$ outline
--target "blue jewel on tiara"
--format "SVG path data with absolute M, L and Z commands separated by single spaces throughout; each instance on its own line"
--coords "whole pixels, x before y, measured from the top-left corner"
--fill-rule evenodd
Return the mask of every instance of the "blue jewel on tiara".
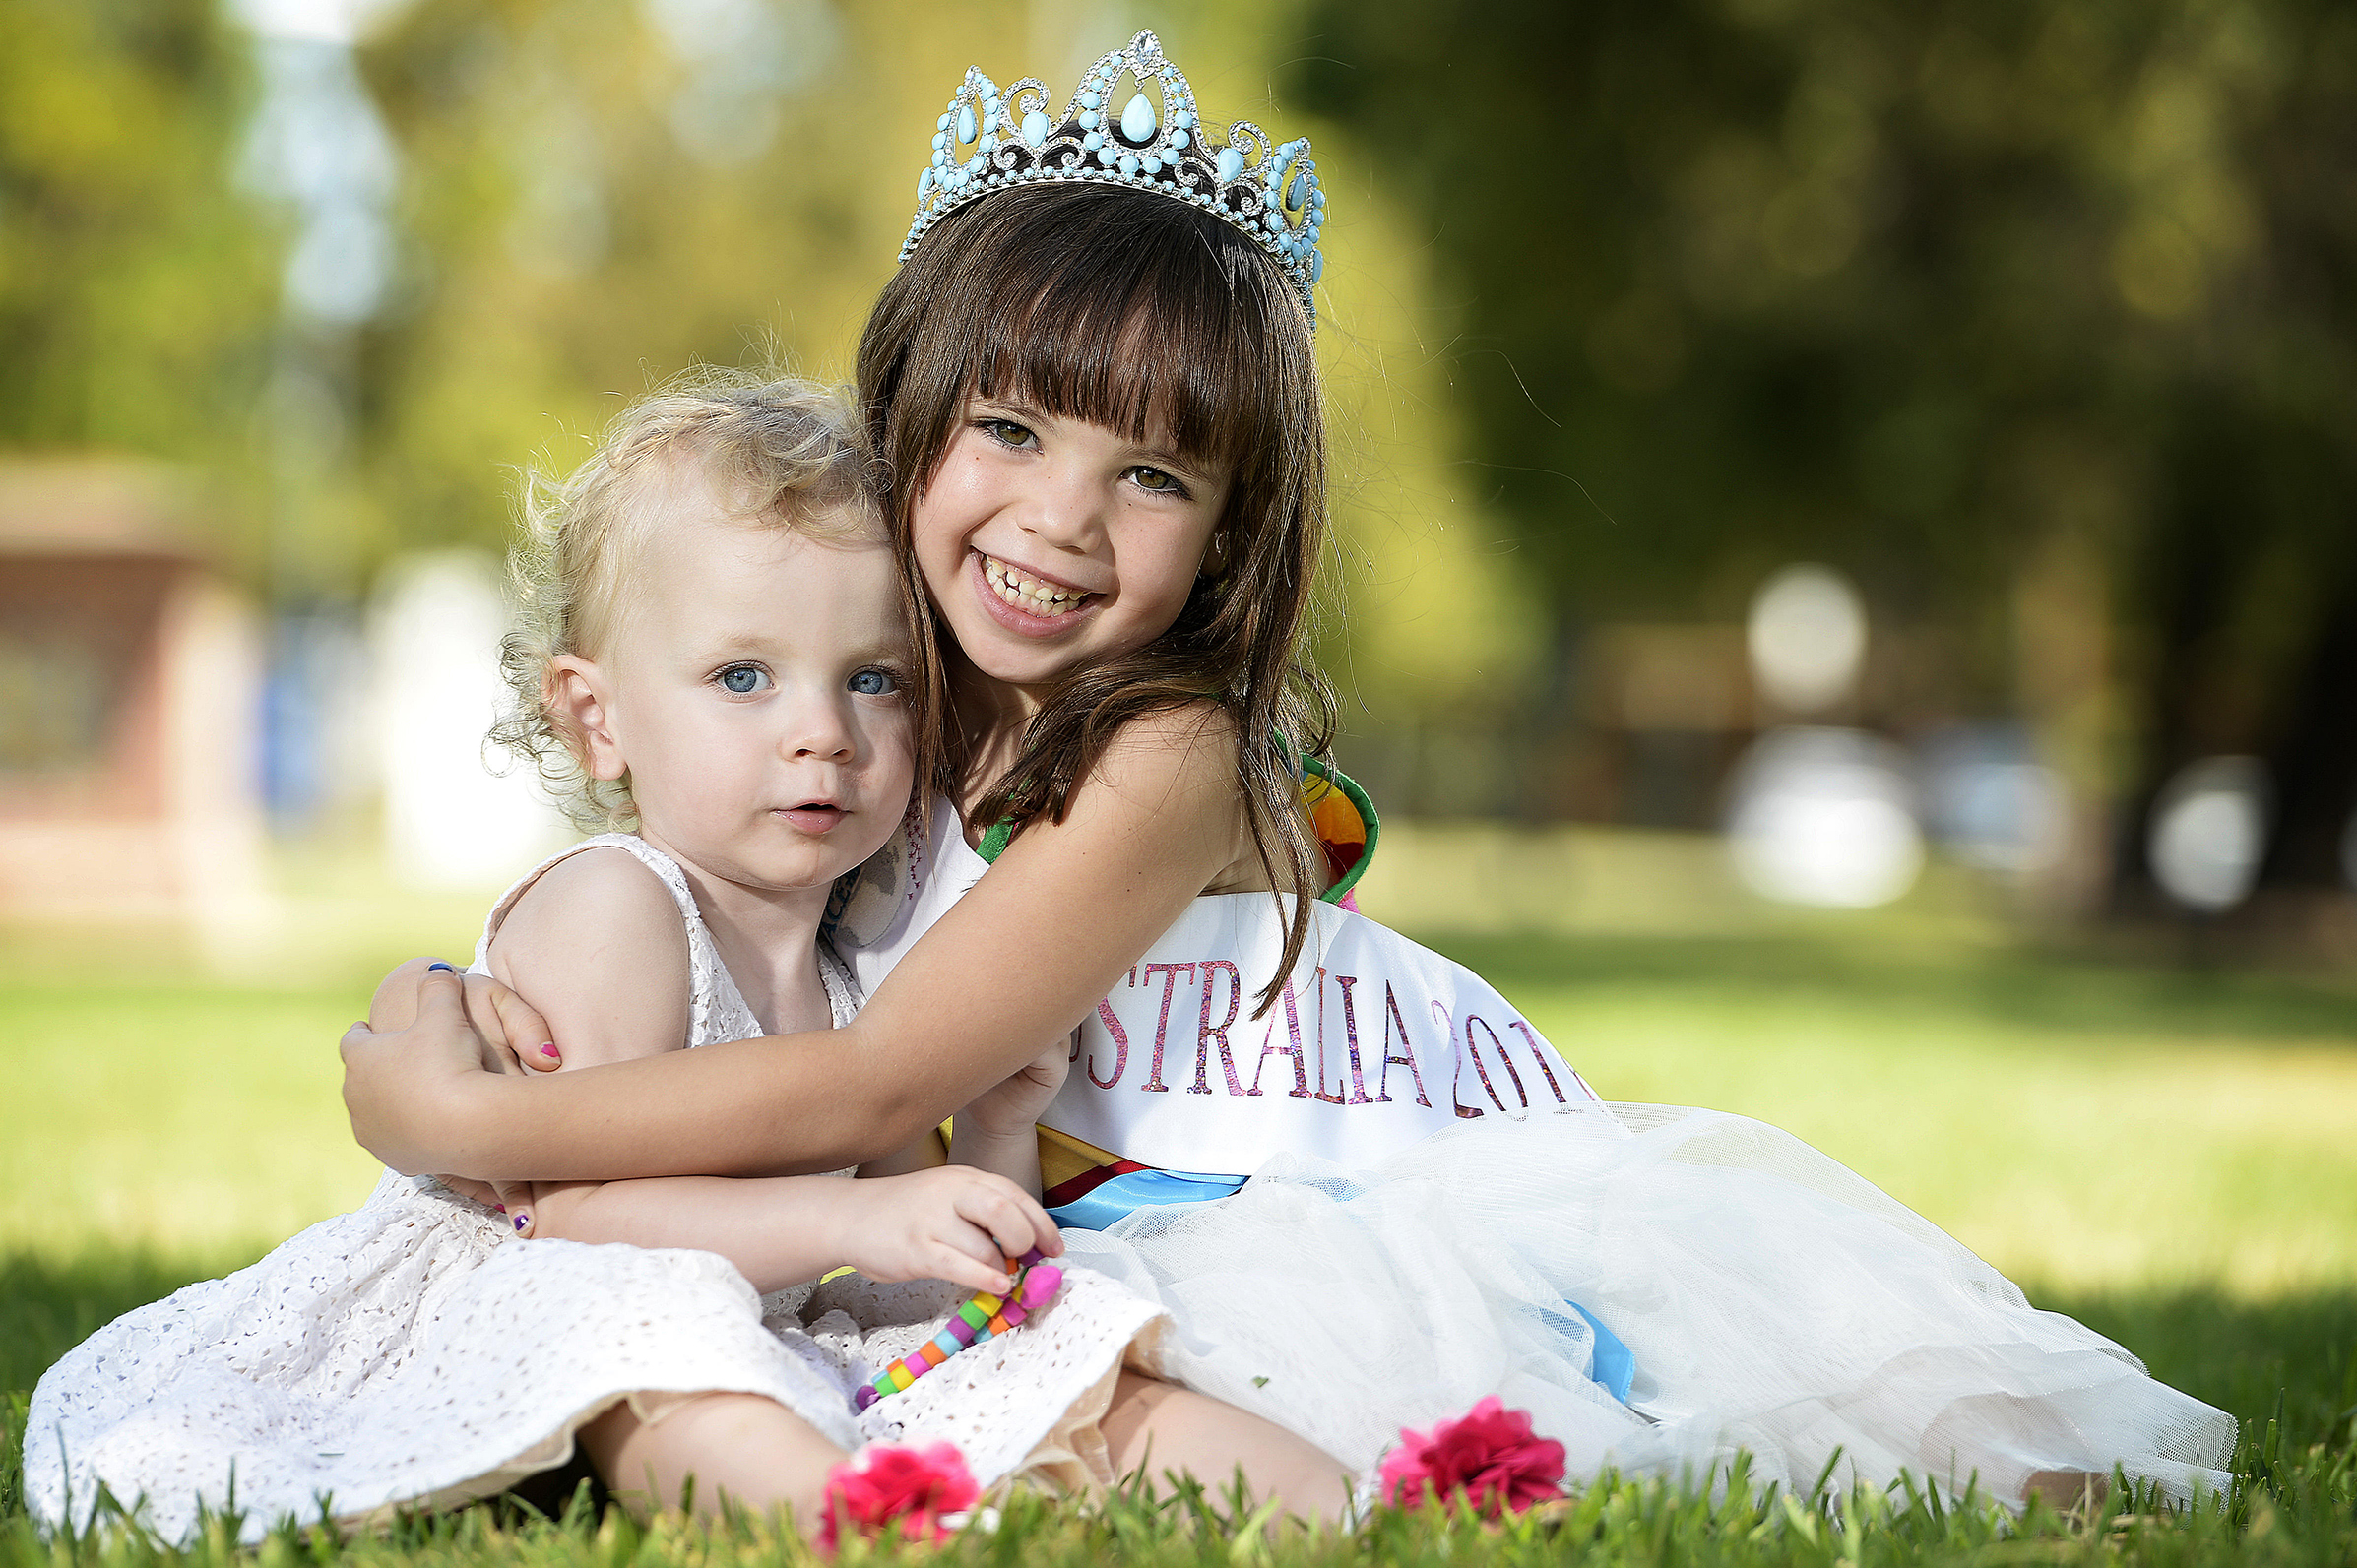
M 973 67 L 936 123 L 929 165 L 919 175 L 917 212 L 899 257 L 905 262 L 926 230 L 945 214 L 995 190 L 1048 180 L 1115 183 L 1170 196 L 1212 212 L 1251 237 L 1281 268 L 1315 325 L 1314 288 L 1322 274 L 1321 236 L 1326 202 L 1306 138 L 1277 145 L 1253 122 L 1233 121 L 1222 138 L 1200 123 L 1191 88 L 1150 31 L 1141 31 L 1122 48 L 1105 55 L 1087 72 L 1060 116 L 1051 114 L 1045 84 L 1027 77 L 1005 92 Z

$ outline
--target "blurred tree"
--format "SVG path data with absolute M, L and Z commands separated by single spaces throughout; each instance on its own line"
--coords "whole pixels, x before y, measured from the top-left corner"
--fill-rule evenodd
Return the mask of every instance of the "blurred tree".
M 1011 37 L 1002 18 L 907 0 L 835 7 L 818 0 L 418 0 L 362 48 L 362 69 L 405 161 L 400 216 L 411 257 L 395 298 L 360 340 L 358 439 L 376 519 L 369 553 L 442 542 L 504 543 L 510 468 L 537 451 L 569 465 L 623 396 L 700 359 L 732 364 L 772 351 L 816 374 L 844 374 L 866 305 L 892 269 L 933 119 L 971 62 L 1008 81 L 1034 73 L 1067 94 L 1083 67 L 1144 21 L 1158 27 L 1207 104 L 1326 137 L 1275 108 L 1266 80 L 1272 16 L 1224 0 L 1168 19 L 1068 14 L 1041 5 Z M 1356 721 L 1384 733 L 1440 725 L 1456 744 L 1456 793 L 1467 798 L 1466 749 L 1510 707 L 1529 639 L 1528 617 L 1485 550 L 1495 532 L 1442 472 L 1450 411 L 1440 372 L 1418 347 L 1424 278 L 1401 216 L 1386 203 L 1356 200 L 1328 241 L 1330 299 L 1321 338 L 1340 439 L 1337 503 L 1346 548 L 1337 586 L 1354 607 L 1325 645 L 1364 706 Z
M 2127 803 L 2120 876 L 2140 880 L 2141 812 L 2161 781 L 2192 755 L 2257 750 L 2274 761 L 2282 810 L 2265 876 L 2280 885 L 2336 881 L 2339 833 L 2357 799 L 2357 322 L 2356 13 L 2326 0 L 2022 0 L 1899 6 L 1857 0 L 1688 0 L 1433 6 L 1421 0 L 1315 0 L 1293 82 L 1313 107 L 1346 121 L 1372 155 L 1377 188 L 1428 213 L 1440 293 L 1460 301 L 1453 352 L 1468 457 L 1484 468 L 1559 627 L 1605 613 L 1729 617 L 1766 567 L 1795 555 L 1833 560 L 1860 576 L 1888 621 L 1948 627 L 1952 655 L 1917 671 L 1912 716 L 2022 710 L 2086 791 Z
M 244 467 L 254 396 L 267 371 L 269 325 L 275 312 L 277 263 L 269 221 L 231 188 L 230 173 L 249 76 L 237 36 L 219 21 L 213 0 L 0 0 L 0 446 L 22 449 L 110 449 L 235 470 Z

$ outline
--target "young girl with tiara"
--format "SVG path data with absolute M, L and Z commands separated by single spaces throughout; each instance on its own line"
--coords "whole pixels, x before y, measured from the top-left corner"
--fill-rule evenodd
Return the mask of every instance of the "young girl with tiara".
M 1150 1445 L 1224 1475 L 1237 1467 L 1306 1513 L 1340 1508 L 1342 1467 L 1279 1427 L 1122 1369 L 1162 1330 L 1159 1308 L 1088 1270 L 1042 1265 L 1019 1301 L 1008 1260 L 1061 1249 L 1039 1204 L 1034 1118 L 1063 1074 L 1062 1039 L 966 1104 L 946 1166 L 928 1143 L 828 1176 L 538 1186 L 530 1227 L 431 1181 L 387 1175 L 363 1209 L 308 1229 L 252 1267 L 127 1315 L 67 1355 L 41 1379 L 29 1416 L 25 1473 L 35 1516 L 83 1525 L 103 1489 L 170 1539 L 186 1536 L 202 1507 L 242 1509 L 249 1537 L 287 1514 L 362 1524 L 394 1509 L 461 1503 L 565 1461 L 577 1439 L 609 1485 L 634 1504 L 791 1505 L 804 1523 L 819 1518 L 830 1472 L 862 1442 L 917 1444 L 886 1459 L 952 1488 L 1021 1476 L 1060 1489 L 1105 1484 Z M 532 488 L 531 540 L 516 556 L 525 609 L 505 659 L 517 706 L 498 736 L 536 760 L 577 821 L 599 832 L 526 875 L 490 911 L 476 961 L 563 1031 L 570 1068 L 702 1049 L 750 1035 L 842 1027 L 856 1014 L 858 985 L 820 932 L 829 898 L 903 823 L 927 743 L 905 598 L 837 400 L 809 384 L 711 375 L 641 402 L 569 482 Z M 929 1367 L 881 1399 L 865 1387 L 895 1362 Z M 982 1329 L 951 1333 L 968 1291 L 983 1292 Z M 456 1010 L 455 972 L 429 1004 Z M 840 1264 L 862 1274 L 815 1284 Z
M 1167 1377 L 1269 1415 L 1364 1473 L 1393 1434 L 1497 1395 L 1528 1411 L 1580 1474 L 1606 1465 L 1700 1477 L 1747 1450 L 1759 1479 L 1888 1483 L 1902 1473 L 2010 1500 L 2092 1490 L 2117 1468 L 2179 1498 L 2223 1486 L 2234 1422 L 2148 1377 L 2131 1354 L 2065 1317 L 2037 1311 L 1992 1268 L 1858 1176 L 1771 1127 L 1716 1112 L 1603 1104 L 1528 1021 L 1473 974 L 1357 915 L 1345 899 L 1375 839 L 1364 797 L 1322 764 L 1333 704 L 1299 653 L 1323 524 L 1324 444 L 1311 336 L 1324 202 L 1306 145 L 1202 121 L 1185 79 L 1144 32 L 1098 63 L 1057 116 L 1036 81 L 1005 91 L 972 71 L 938 122 L 908 244 L 861 341 L 859 394 L 890 479 L 893 535 L 939 651 L 922 676 L 951 726 L 931 822 L 865 872 L 844 921 L 873 999 L 833 1035 L 757 1039 L 531 1086 L 478 1071 L 476 1034 L 448 1026 L 346 1037 L 347 1097 L 359 1139 L 397 1167 L 504 1179 L 828 1168 L 896 1148 L 1021 1066 L 1037 1040 L 1079 1025 L 1067 1079 L 1040 1121 L 1049 1196 L 1069 1251 L 1163 1302 L 1177 1322 L 1151 1363 Z M 478 1011 L 532 1061 L 550 1035 L 541 1020 Z

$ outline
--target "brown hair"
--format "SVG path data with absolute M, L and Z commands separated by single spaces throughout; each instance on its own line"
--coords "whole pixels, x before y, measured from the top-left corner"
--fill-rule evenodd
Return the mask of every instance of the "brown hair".
M 1298 894 L 1281 969 L 1259 1000 L 1264 1012 L 1297 961 L 1322 882 L 1300 805 L 1299 758 L 1327 754 L 1336 719 L 1332 690 L 1301 655 L 1324 532 L 1325 444 L 1308 314 L 1273 261 L 1229 221 L 1167 196 L 1091 184 L 1045 184 L 1001 192 L 941 219 L 881 293 L 860 341 L 857 381 L 871 439 L 893 486 L 888 513 L 922 628 L 926 708 L 947 717 L 941 787 L 957 796 L 971 751 L 947 696 L 913 548 L 911 514 L 946 450 L 969 396 L 1020 395 L 1049 414 L 1096 423 L 1141 440 L 1164 433 L 1188 457 L 1228 465 L 1233 485 L 1213 538 L 1225 568 L 1201 579 L 1171 629 L 1143 648 L 1066 676 L 1029 725 L 1015 763 L 977 805 L 983 821 L 1062 819 L 1073 791 L 1125 721 L 1209 698 L 1232 716 L 1240 740 L 1237 769 L 1253 846 L 1273 888 Z
M 589 458 L 562 480 L 538 466 L 524 470 L 518 507 L 522 536 L 510 552 L 509 572 L 516 602 L 515 622 L 500 648 L 507 708 L 487 741 L 534 765 L 550 796 L 577 827 L 592 834 L 636 826 L 628 780 L 599 780 L 584 769 L 577 736 L 548 708 L 553 660 L 563 654 L 597 657 L 611 634 L 629 567 L 651 525 L 647 492 L 652 467 L 665 457 L 687 456 L 697 463 L 732 514 L 748 522 L 829 539 L 873 536 L 876 524 L 855 421 L 841 390 L 776 372 L 703 368 L 685 373 L 617 414 Z M 922 703 L 915 715 L 921 779 L 939 754 Z M 923 648 L 924 636 L 912 627 L 912 643 Z

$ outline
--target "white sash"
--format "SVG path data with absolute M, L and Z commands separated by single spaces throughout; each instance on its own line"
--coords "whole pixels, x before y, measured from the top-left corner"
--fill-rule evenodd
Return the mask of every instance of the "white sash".
M 1609 1121 L 1598 1097 L 1511 1004 L 1468 970 L 1361 915 L 1324 903 L 1313 905 L 1311 933 L 1286 986 L 1266 1015 L 1253 1019 L 1259 990 L 1282 958 L 1286 908 L 1266 893 L 1200 897 L 1146 953 L 1083 1027 L 1065 1086 L 1041 1122 L 1140 1164 L 1184 1171 L 1245 1173 L 1280 1152 L 1312 1154 L 1347 1164 L 1370 1164 L 1460 1120 L 1583 1116 Z
M 1066 1084 L 1042 1123 L 1141 1165 L 1198 1173 L 1247 1174 L 1277 1153 L 1310 1154 L 1350 1164 L 1372 1163 L 1459 1120 L 1569 1115 L 1610 1122 L 1593 1091 L 1512 1005 L 1471 972 L 1363 916 L 1320 902 L 1291 983 L 1265 1017 L 1253 1019 L 1258 991 L 1282 958 L 1284 906 L 1267 893 L 1200 897 L 1139 961 L 1084 1026 Z M 880 898 L 837 937 L 868 993 L 988 867 L 965 842 L 954 808 L 936 798 L 924 837 L 897 852 L 904 858 L 875 878 Z

